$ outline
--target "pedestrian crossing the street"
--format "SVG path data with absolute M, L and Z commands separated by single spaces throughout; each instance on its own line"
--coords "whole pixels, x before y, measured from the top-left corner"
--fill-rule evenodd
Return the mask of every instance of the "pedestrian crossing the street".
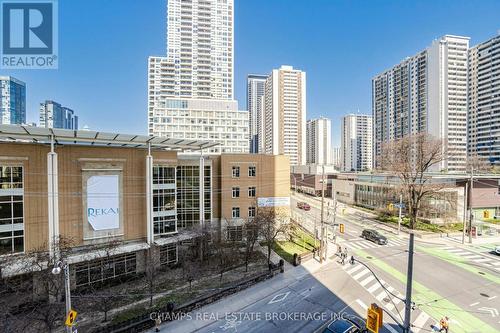
M 368 268 L 360 264 L 356 264 L 354 265 L 344 265 L 343 268 L 345 272 L 349 275 L 366 290 L 377 300 L 377 304 L 393 314 L 394 318 L 404 318 L 405 307 L 402 294 L 383 280 L 377 280 Z M 412 312 L 413 323 L 412 321 L 412 332 L 416 333 L 428 331 L 429 326 L 437 322 L 424 311 L 417 309 Z M 385 324 L 384 327 L 392 333 L 393 328 Z M 364 304 L 361 300 L 358 304 Z
M 498 272 L 500 272 L 500 258 L 495 258 L 465 249 L 457 247 L 449 247 L 441 247 L 441 249 L 453 255 L 458 256 L 465 261 L 472 262 L 472 263 L 485 265 Z
M 393 239 L 388 239 L 388 241 L 387 245 L 380 245 L 370 241 L 363 239 L 349 240 L 344 242 L 345 246 L 346 246 L 352 250 L 361 250 L 375 248 L 395 246 L 406 246 L 407 244 L 407 240 L 403 239 L 391 238 Z

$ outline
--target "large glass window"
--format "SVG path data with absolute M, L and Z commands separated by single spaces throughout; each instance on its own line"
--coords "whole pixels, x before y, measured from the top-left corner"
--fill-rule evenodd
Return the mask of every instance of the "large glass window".
M 175 184 L 175 168 L 173 167 L 169 167 L 157 165 L 156 164 L 153 168 L 153 184 Z
M 24 205 L 23 186 L 23 170 L 21 166 L 0 166 L 0 255 L 24 251 L 24 217 L 23 210 Z
M 177 216 L 174 215 L 170 216 L 157 216 L 153 217 L 153 226 L 154 234 L 157 235 L 167 234 L 176 232 L 176 217 Z
M 175 201 L 175 189 L 153 189 L 153 211 L 155 212 L 162 211 L 175 210 L 176 206 Z
M 199 225 L 200 221 L 199 210 L 200 205 L 199 180 L 199 166 L 195 165 L 177 166 L 177 212 L 178 228 L 190 228 L 194 225 Z M 210 221 L 211 217 L 211 170 L 210 166 L 205 166 L 204 171 L 204 201 L 205 221 Z
M 81 286 L 116 278 L 122 276 L 133 274 L 136 272 L 136 253 L 130 253 L 126 254 L 104 258 L 81 263 L 75 265 L 76 281 L 76 286 Z
M 177 244 L 168 244 L 166 245 L 161 247 L 160 250 L 160 265 L 171 265 L 177 263 L 178 259 L 178 253 Z

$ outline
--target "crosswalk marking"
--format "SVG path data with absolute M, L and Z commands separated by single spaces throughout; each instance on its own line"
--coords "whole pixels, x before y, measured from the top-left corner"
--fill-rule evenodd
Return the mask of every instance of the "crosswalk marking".
M 419 332 L 421 328 L 423 328 L 429 317 L 425 312 L 421 312 L 417 318 L 415 320 L 412 325 L 413 326 L 415 326 L 412 328 L 412 332 L 417 333 Z
M 372 293 L 374 292 L 378 289 L 382 287 L 380 285 L 377 280 L 377 283 L 374 284 L 369 288 L 367 290 L 370 294 L 374 294 Z
M 349 248 L 357 250 L 362 249 L 367 249 L 383 247 L 392 246 L 397 246 L 406 245 L 406 241 L 405 240 L 393 239 L 389 239 L 387 245 L 380 245 L 376 243 L 360 238 L 356 238 L 358 239 L 352 239 L 344 241 Z
M 386 311 L 393 313 L 395 316 L 399 315 L 403 319 L 405 310 L 404 303 L 400 300 L 404 298 L 404 296 L 394 288 L 383 280 L 377 281 L 368 269 L 364 268 L 364 265 L 357 264 L 352 268 L 343 266 L 343 269 L 378 301 L 384 307 Z M 429 319 L 434 323 L 434 319 L 427 314 L 420 310 L 419 309 L 418 315 L 413 322 L 414 327 L 412 332 L 416 333 L 419 332 L 421 327 L 426 327 L 430 325 Z M 398 331 L 389 324 L 384 324 L 384 328 L 393 333 L 398 333 Z M 367 306 L 362 300 L 355 300 L 363 310 L 366 311 Z M 367 272 L 371 275 L 366 276 Z M 395 297 L 391 295 L 397 295 Z
M 358 273 L 354 276 L 352 277 L 356 280 L 357 280 L 363 276 L 371 272 L 369 270 L 365 268 L 365 269 Z
M 348 274 L 350 275 L 360 269 L 364 267 L 361 265 L 355 265 L 354 267 L 348 270 L 347 271 Z
M 363 285 L 363 287 L 367 285 L 370 281 L 374 280 L 376 278 L 372 275 L 370 275 L 362 281 L 360 283 L 362 287 Z
M 490 266 L 494 266 L 493 269 L 500 271 L 500 264 L 500 260 L 496 260 L 495 258 L 489 257 L 475 252 L 469 251 L 465 249 L 454 247 L 441 247 L 440 249 L 455 255 L 459 256 L 464 259 L 475 263 L 479 263 Z

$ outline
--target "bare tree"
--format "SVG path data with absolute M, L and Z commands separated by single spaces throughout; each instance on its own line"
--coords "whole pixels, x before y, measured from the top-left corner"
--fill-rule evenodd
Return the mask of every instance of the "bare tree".
M 256 217 L 255 215 L 254 221 L 259 227 L 261 237 L 265 240 L 267 247 L 267 261 L 269 268 L 271 261 L 271 254 L 272 246 L 280 234 L 286 236 L 288 233 L 291 224 L 289 222 L 287 216 L 284 212 L 273 209 L 268 209 L 262 208 L 257 210 Z
M 10 326 L 7 331 L 19 332 L 42 331 L 53 332 L 64 318 L 65 310 L 63 299 L 64 295 L 64 283 L 62 274 L 56 275 L 52 274 L 52 269 L 58 260 L 65 260 L 69 254 L 73 243 L 69 238 L 61 237 L 53 243 L 58 250 L 57 256 L 48 252 L 48 244 L 43 244 L 23 254 L 10 256 L 4 259 L 1 264 L 2 278 L 2 295 L 0 304 L 2 316 L 10 321 L 3 322 L 0 328 L 4 325 Z M 4 277 L 5 274 L 12 277 Z
M 386 143 L 382 147 L 381 154 L 378 161 L 382 171 L 392 174 L 399 178 L 399 183 L 395 187 L 403 196 L 406 203 L 409 220 L 409 228 L 415 229 L 421 204 L 424 199 L 436 194 L 443 188 L 443 184 L 437 184 L 432 182 L 428 172 L 437 167 L 444 157 L 443 146 L 442 141 L 435 139 L 424 133 L 412 135 Z
M 149 304 L 150 307 L 153 306 L 153 299 L 156 288 L 158 277 L 158 270 L 160 266 L 160 256 L 157 246 L 152 245 L 147 251 L 146 256 L 146 265 L 145 270 L 146 274 L 145 279 L 146 277 L 146 286 L 149 296 L 150 301 Z
M 245 225 L 246 232 L 245 235 L 245 272 L 248 272 L 248 267 L 251 256 L 254 251 L 255 244 L 257 241 L 261 232 L 261 225 L 259 225 L 258 220 L 251 218 Z
M 238 250 L 234 242 L 226 242 L 222 239 L 218 239 L 212 243 L 216 257 L 217 263 L 217 270 L 220 276 L 219 281 L 222 284 L 223 274 L 232 269 L 237 264 L 238 260 Z
M 487 158 L 480 156 L 476 154 L 472 154 L 468 156 L 467 161 L 466 168 L 467 172 L 472 173 L 488 173 L 492 172 L 493 166 L 488 162 Z

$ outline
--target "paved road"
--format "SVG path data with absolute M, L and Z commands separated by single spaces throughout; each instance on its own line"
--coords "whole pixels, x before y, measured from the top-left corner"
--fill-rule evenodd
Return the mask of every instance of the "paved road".
M 330 243 L 328 261 L 322 265 L 313 260 L 300 267 L 294 268 L 269 280 L 203 308 L 186 319 L 168 323 L 162 327 L 162 332 L 313 332 L 336 314 L 345 312 L 364 317 L 369 304 L 376 303 L 384 308 L 395 320 L 388 315 L 384 316 L 384 326 L 380 332 L 401 332 L 396 322 L 401 322 L 404 311 L 403 300 L 405 291 L 408 236 L 382 231 L 389 239 L 388 245 L 380 246 L 359 237 L 364 227 L 377 228 L 376 223 L 365 217 L 363 213 L 351 213 L 337 217 L 337 223 L 345 223 L 347 231 L 336 240 L 359 260 L 365 263 L 375 273 L 379 280 L 364 266 L 360 264 L 342 266 L 334 255 L 336 245 Z M 451 317 L 451 332 L 500 332 L 500 258 L 488 253 L 487 247 L 464 247 L 455 243 L 429 243 L 417 240 L 415 249 L 413 297 L 415 308 L 412 312 L 413 333 L 430 332 L 431 326 L 444 316 Z M 319 202 L 307 199 L 313 208 L 308 212 L 295 210 L 302 218 L 302 224 L 314 233 L 314 225 L 319 225 Z M 297 207 L 293 199 L 292 206 Z

